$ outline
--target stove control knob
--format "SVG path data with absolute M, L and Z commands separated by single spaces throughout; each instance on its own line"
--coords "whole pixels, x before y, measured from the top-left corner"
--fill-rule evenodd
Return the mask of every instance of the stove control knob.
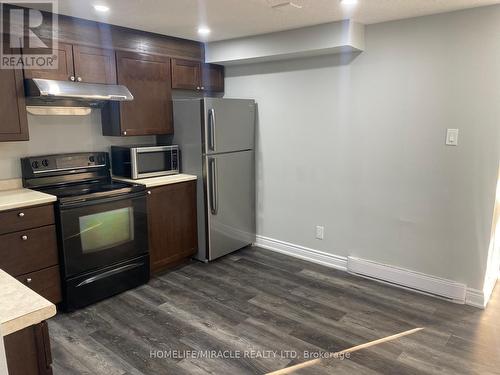
M 32 164 L 31 163 L 33 169 L 38 169 L 39 167 L 39 162 L 37 161 L 33 161 Z
M 88 157 L 89 161 L 89 162 L 94 163 L 95 161 L 95 157 L 92 155 Z
M 41 166 L 47 167 L 49 165 L 49 161 L 47 159 L 43 159 L 41 163 L 43 165 Z

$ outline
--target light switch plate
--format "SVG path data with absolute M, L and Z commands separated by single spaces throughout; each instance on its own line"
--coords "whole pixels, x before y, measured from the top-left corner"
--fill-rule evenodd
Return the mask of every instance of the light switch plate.
M 447 129 L 446 138 L 446 145 L 453 146 L 457 146 L 458 144 L 458 137 L 459 129 Z
M 323 240 L 324 238 L 324 226 L 316 226 L 316 239 Z

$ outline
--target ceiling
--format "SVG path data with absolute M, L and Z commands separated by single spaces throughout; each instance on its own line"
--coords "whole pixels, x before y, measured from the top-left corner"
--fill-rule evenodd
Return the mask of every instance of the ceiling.
M 169 35 L 190 39 L 211 41 L 228 39 L 296 28 L 351 18 L 356 21 L 367 24 L 431 14 L 500 3 L 500 0 L 359 0 L 357 5 L 341 5 L 339 0 L 290 0 L 300 8 L 288 5 L 271 9 L 271 5 L 288 2 L 288 0 L 58 0 L 58 13 Z M 198 35 L 197 30 L 200 25 L 209 27 L 212 31 L 208 37 L 203 38 Z M 110 11 L 104 14 L 100 14 L 92 8 L 94 4 L 110 6 Z

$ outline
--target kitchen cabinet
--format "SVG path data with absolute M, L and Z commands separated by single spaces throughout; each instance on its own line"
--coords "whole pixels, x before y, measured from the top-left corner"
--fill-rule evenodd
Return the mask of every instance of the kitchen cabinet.
M 82 82 L 91 83 L 116 84 L 116 68 L 115 51 L 108 49 L 76 45 L 73 45 L 73 51 L 75 75 L 77 80 Z
M 224 92 L 224 66 L 213 64 L 202 64 L 202 86 L 204 91 L 211 92 Z
M 0 212 L 0 268 L 14 277 L 39 294 L 55 304 L 62 302 L 61 292 L 57 242 L 53 204 Z
M 197 61 L 178 59 L 172 59 L 171 71 L 172 77 L 172 89 L 180 89 L 200 91 L 211 92 L 224 92 L 224 67 L 219 65 L 211 64 L 204 64 Z
M 25 98 L 23 82 L 23 74 L 21 70 L 0 69 L 0 97 L 2 98 L 0 101 L 0 142 L 5 141 L 22 141 L 29 140 L 26 106 L 25 105 Z
M 172 88 L 174 89 L 201 90 L 201 66 L 200 62 L 196 61 L 177 59 L 172 59 Z
M 58 63 L 56 69 L 24 69 L 24 78 L 36 78 L 56 80 L 71 80 L 71 78 L 75 76 L 74 69 L 72 45 L 71 44 L 63 43 L 59 42 L 57 49 Z M 44 54 L 46 52 L 43 50 L 39 50 L 40 54 Z M 33 52 L 29 52 L 35 54 L 39 52 L 34 49 Z
M 114 50 L 76 45 L 59 42 L 57 50 L 58 56 L 58 64 L 57 69 L 44 69 L 40 70 L 32 69 L 25 69 L 24 74 L 25 78 L 37 78 L 57 80 L 68 80 L 89 83 L 116 84 L 116 67 L 115 54 Z
M 101 111 L 103 135 L 112 136 L 160 135 L 173 133 L 172 95 L 171 90 L 170 61 L 169 57 L 130 52 L 117 51 L 116 55 L 117 63 L 117 78 L 118 84 L 125 85 L 133 95 L 134 100 L 130 102 L 108 102 Z
M 171 266 L 179 263 L 195 254 L 197 250 L 197 220 L 196 197 L 196 181 L 178 183 L 151 188 L 148 191 L 148 215 L 150 246 L 150 258 L 151 272 L 156 273 L 164 270 Z
M 48 375 L 52 374 L 52 360 L 48 327 L 47 323 L 44 321 L 38 324 L 33 325 L 16 332 L 10 334 L 4 337 L 5 352 L 9 375 Z

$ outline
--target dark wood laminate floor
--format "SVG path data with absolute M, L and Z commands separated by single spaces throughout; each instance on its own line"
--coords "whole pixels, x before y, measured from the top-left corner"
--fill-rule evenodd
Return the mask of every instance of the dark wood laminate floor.
M 336 360 L 296 372 L 305 374 L 500 374 L 500 288 L 496 289 L 489 306 L 485 311 L 436 299 L 391 287 L 328 268 L 257 248 L 247 248 L 209 264 L 194 262 L 153 279 L 148 284 L 71 314 L 60 314 L 49 322 L 55 374 L 106 374 L 261 374 L 304 361 L 303 354 L 336 351 L 417 327 L 426 328 L 416 334 L 351 354 L 350 359 Z M 217 350 L 215 358 L 151 358 L 152 350 L 158 357 L 174 350 L 179 354 Z M 229 354 L 243 358 L 219 358 L 225 350 L 233 351 Z M 250 358 L 250 349 L 257 358 Z M 270 351 L 277 351 L 273 359 Z

